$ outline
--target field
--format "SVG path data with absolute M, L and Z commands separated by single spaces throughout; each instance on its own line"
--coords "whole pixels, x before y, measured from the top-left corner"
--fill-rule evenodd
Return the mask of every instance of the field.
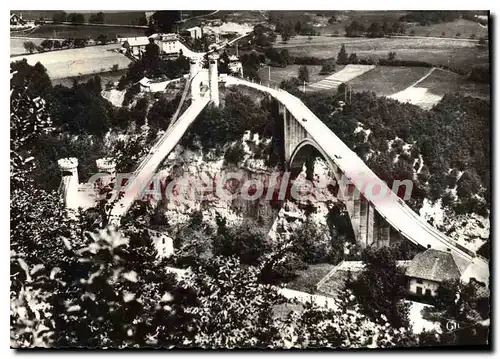
M 145 29 L 138 28 L 107 26 L 91 25 L 93 26 L 85 25 L 58 25 L 46 24 L 40 26 L 33 31 L 26 35 L 18 34 L 14 35 L 17 37 L 21 37 L 26 36 L 32 38 L 56 38 L 60 39 L 69 38 L 82 38 L 89 39 L 87 38 L 95 39 L 101 34 L 107 35 L 109 39 L 120 37 L 145 36 Z
M 119 69 L 123 69 L 127 67 L 130 62 L 128 58 L 116 51 L 120 45 L 116 44 L 111 45 L 95 46 L 57 51 L 14 57 L 10 59 L 11 62 L 26 58 L 29 64 L 33 65 L 39 62 L 47 68 L 47 71 L 51 79 L 57 79 L 84 75 L 109 71 L 113 65 L 117 64 Z
M 405 89 L 409 86 L 417 81 L 429 72 L 429 68 L 419 67 L 404 67 L 378 66 L 373 69 L 355 78 L 349 82 L 353 91 L 358 92 L 369 91 L 375 92 L 378 96 L 388 96 Z
M 27 53 L 27 52 L 23 46 L 24 42 L 30 41 L 34 43 L 36 44 L 34 45 L 40 45 L 43 40 L 44 39 L 32 38 L 10 38 L 10 55 L 18 55 Z
M 325 34 L 330 35 L 335 33 L 342 34 L 345 32 L 344 28 L 350 24 L 354 19 L 367 27 L 373 22 L 378 22 L 383 23 L 384 21 L 391 22 L 397 21 L 401 16 L 405 15 L 408 11 L 322 11 L 324 10 L 314 11 L 311 10 L 306 12 L 300 11 L 271 11 L 272 15 L 280 19 L 284 22 L 289 21 L 295 22 L 299 19 L 309 21 L 313 24 L 315 31 Z M 337 22 L 332 24 L 328 24 L 328 21 L 334 14 L 337 18 Z
M 141 25 L 140 20 L 145 17 L 145 11 L 109 11 L 103 10 L 104 16 L 104 23 L 107 24 L 130 25 Z M 52 18 L 54 11 L 22 10 L 12 10 L 10 14 L 14 13 L 18 14 L 22 12 L 23 18 L 31 20 L 37 20 L 43 17 L 46 20 L 52 20 Z M 65 11 L 68 13 L 75 12 L 84 14 L 85 22 L 88 22 L 89 18 L 92 13 L 95 13 L 99 11 L 74 10 L 76 11 Z
M 56 79 L 51 79 L 53 86 L 60 85 L 68 87 L 73 87 L 73 81 L 76 80 L 79 82 L 85 82 L 94 76 L 93 74 L 89 74 L 85 75 L 73 77 L 60 78 Z M 119 81 L 120 77 L 126 73 L 125 69 L 113 72 L 109 71 L 110 72 L 98 73 L 101 79 L 101 83 L 104 88 L 107 83 L 111 81 L 111 82 L 115 82 Z
M 271 81 L 267 80 L 269 79 L 268 67 L 266 67 L 259 69 L 258 73 L 260 77 L 263 84 L 273 86 L 279 86 L 282 80 L 287 79 L 298 76 L 298 70 L 301 65 L 290 65 L 284 68 L 276 67 L 271 67 Z M 319 81 L 328 75 L 318 75 L 321 70 L 322 66 L 316 65 L 318 66 L 307 66 L 311 83 Z
M 466 39 L 471 37 L 471 35 L 475 35 L 475 38 L 478 39 L 483 36 L 488 36 L 488 28 L 482 26 L 478 23 L 470 20 L 461 19 L 452 22 L 428 25 L 427 26 L 413 25 L 409 25 L 407 28 L 407 35 L 413 30 L 416 36 L 431 36 L 440 37 L 444 31 L 446 37 L 453 37 Z M 455 35 L 460 32 L 460 37 Z
M 475 64 L 489 62 L 489 53 L 488 48 L 479 48 L 476 42 L 462 39 L 449 39 L 401 37 L 373 39 L 317 36 L 310 41 L 304 36 L 297 36 L 284 45 L 280 41 L 273 47 L 280 48 L 287 48 L 292 56 L 314 56 L 320 58 L 327 58 L 336 57 L 343 43 L 348 53 L 355 53 L 361 57 L 370 57 L 374 59 L 387 58 L 388 51 L 396 51 L 397 59 L 426 61 L 436 65 L 454 66 L 467 72 Z
M 488 99 L 490 95 L 490 85 L 468 81 L 465 76 L 462 76 L 446 70 L 436 69 L 431 75 L 418 84 L 418 87 L 430 88 L 431 92 L 437 95 L 444 95 L 447 93 L 457 93 L 468 96 L 476 97 L 484 99 Z

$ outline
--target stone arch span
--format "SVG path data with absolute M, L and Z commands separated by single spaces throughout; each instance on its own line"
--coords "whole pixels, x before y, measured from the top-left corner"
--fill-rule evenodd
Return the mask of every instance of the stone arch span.
M 311 138 L 305 138 L 296 145 L 287 161 L 287 167 L 293 179 L 299 174 L 310 155 L 316 150 L 326 162 L 337 184 L 337 197 L 345 206 L 350 219 L 354 235 L 357 242 L 362 248 L 372 245 L 389 245 L 390 241 L 390 226 L 376 211 L 373 205 L 355 190 L 354 185 L 349 184 L 348 180 L 340 169 L 336 164 L 334 159 L 327 155 L 325 151 Z

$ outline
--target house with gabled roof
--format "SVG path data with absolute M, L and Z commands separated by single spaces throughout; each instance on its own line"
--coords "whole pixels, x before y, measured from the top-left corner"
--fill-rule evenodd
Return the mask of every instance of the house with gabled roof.
M 449 280 L 460 280 L 470 263 L 464 259 L 456 256 L 449 252 L 429 248 L 429 249 L 416 255 L 406 269 L 406 275 L 408 278 L 408 292 L 410 295 L 423 296 L 436 296 L 439 285 L 443 282 Z

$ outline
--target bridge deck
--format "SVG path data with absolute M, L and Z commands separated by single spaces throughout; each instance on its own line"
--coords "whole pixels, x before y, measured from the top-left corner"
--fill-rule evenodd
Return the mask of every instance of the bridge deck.
M 364 194 L 364 189 L 367 183 L 381 185 L 388 195 L 383 197 L 366 195 L 379 214 L 395 229 L 399 231 L 405 238 L 425 248 L 429 245 L 433 248 L 445 251 L 449 249 L 451 253 L 465 259 L 472 264 L 466 269 L 466 275 L 474 277 L 479 280 L 489 284 L 489 269 L 488 262 L 477 257 L 476 258 L 456 247 L 452 240 L 432 226 L 417 214 L 401 199 L 388 188 L 386 183 L 379 179 L 377 175 L 314 114 L 305 106 L 301 100 L 285 91 L 277 90 L 232 77 L 228 77 L 226 84 L 237 84 L 251 87 L 270 94 L 284 105 L 305 129 L 312 138 L 328 155 L 356 187 Z
M 157 142 L 150 151 L 147 157 L 143 160 L 129 180 L 127 185 L 124 190 L 124 196 L 116 203 L 111 212 L 111 218 L 115 221 L 125 214 L 146 186 L 148 186 L 157 169 L 160 164 L 178 143 L 188 128 L 204 108 L 205 108 L 209 101 L 208 97 L 194 101 L 178 120 L 166 132 Z

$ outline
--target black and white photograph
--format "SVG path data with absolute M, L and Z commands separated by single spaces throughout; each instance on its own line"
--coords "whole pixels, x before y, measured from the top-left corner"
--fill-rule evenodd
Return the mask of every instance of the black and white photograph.
M 36 349 L 136 349 L 359 350 L 434 349 L 491 351 L 492 347 L 491 261 L 492 141 L 492 15 L 489 10 L 207 10 L 147 10 L 141 10 L 10 10 L 10 191 L 10 348 L 17 352 Z

